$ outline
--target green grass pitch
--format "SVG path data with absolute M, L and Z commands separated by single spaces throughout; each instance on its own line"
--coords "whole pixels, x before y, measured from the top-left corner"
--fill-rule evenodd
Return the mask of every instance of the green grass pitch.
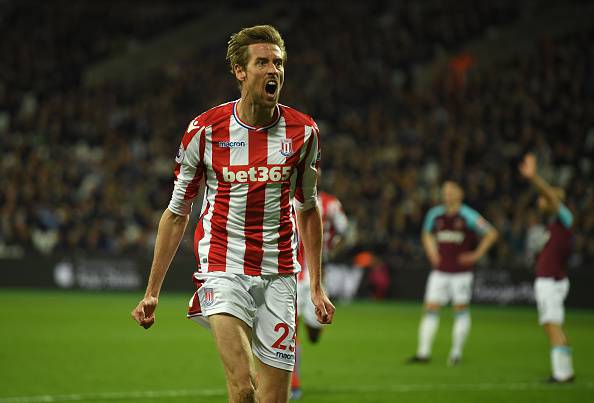
M 537 326 L 535 308 L 473 306 L 473 325 L 462 365 L 452 368 L 446 366 L 451 331 L 451 309 L 443 309 L 432 362 L 428 365 L 412 366 L 403 363 L 415 351 L 420 304 L 392 302 L 383 303 L 359 302 L 348 305 L 339 305 L 334 324 L 326 328 L 320 344 L 313 346 L 304 341 L 302 370 L 303 402 L 456 402 L 541 403 L 594 402 L 594 311 L 569 310 L 565 326 L 573 346 L 577 379 L 573 385 L 547 385 L 541 382 L 549 373 L 549 351 L 543 331 Z M 223 371 L 209 333 L 184 317 L 188 295 L 162 294 L 155 327 L 147 331 L 134 324 L 129 314 L 141 294 L 56 292 L 0 290 L 0 403 L 71 402 L 226 402 Z

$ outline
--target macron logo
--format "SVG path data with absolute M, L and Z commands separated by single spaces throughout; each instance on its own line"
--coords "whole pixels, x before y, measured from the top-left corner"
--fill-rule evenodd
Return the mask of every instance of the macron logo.
M 220 148 L 231 148 L 244 147 L 246 146 L 246 142 L 244 141 L 220 141 L 219 140 L 218 145 Z

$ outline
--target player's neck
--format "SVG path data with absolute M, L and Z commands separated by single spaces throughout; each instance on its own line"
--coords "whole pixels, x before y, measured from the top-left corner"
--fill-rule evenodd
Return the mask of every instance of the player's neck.
M 269 108 L 255 103 L 247 98 L 242 97 L 237 106 L 237 112 L 240 120 L 252 126 L 259 127 L 268 125 L 273 121 L 277 108 L 274 106 Z
M 446 206 L 446 211 L 447 215 L 456 215 L 459 210 L 461 206 L 461 204 L 456 204 L 454 205 Z

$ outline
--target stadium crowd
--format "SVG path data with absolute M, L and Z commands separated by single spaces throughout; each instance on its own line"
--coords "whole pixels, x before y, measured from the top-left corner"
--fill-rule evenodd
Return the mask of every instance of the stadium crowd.
M 424 259 L 419 239 L 424 212 L 438 201 L 440 181 L 451 177 L 464 185 L 467 203 L 481 211 L 503 235 L 489 259 L 500 262 L 527 262 L 531 231 L 539 230 L 534 195 L 517 174 L 517 162 L 528 148 L 536 152 L 548 178 L 567 190 L 568 205 L 576 216 L 574 265 L 594 260 L 594 199 L 592 183 L 594 152 L 594 53 L 594 26 L 588 31 L 557 38 L 538 38 L 530 52 L 482 70 L 470 68 L 461 86 L 445 85 L 446 78 L 428 90 L 416 91 L 414 68 L 446 52 L 458 52 L 463 43 L 522 18 L 521 6 L 511 1 L 489 2 L 462 1 L 446 9 L 442 2 L 372 2 L 333 9 L 330 5 L 312 3 L 278 14 L 277 23 L 288 45 L 287 79 L 281 101 L 311 114 L 319 124 L 323 135 L 323 173 L 321 187 L 339 198 L 358 229 L 358 247 L 377 251 L 392 265 Z M 65 14 L 54 14 L 49 6 L 28 18 L 16 9 L 11 24 L 0 24 L 5 40 L 0 51 L 12 62 L 0 64 L 0 244 L 17 245 L 42 253 L 83 251 L 104 253 L 151 252 L 158 218 L 171 197 L 173 157 L 184 129 L 197 112 L 239 96 L 224 63 L 224 44 L 167 63 L 141 87 L 108 83 L 89 88 L 80 85 L 85 67 L 130 45 L 130 31 L 146 39 L 176 25 L 193 13 L 172 13 L 153 26 L 154 15 L 149 13 L 130 26 L 114 13 L 102 15 L 109 32 L 93 24 L 83 26 L 73 23 L 89 13 L 82 5 Z

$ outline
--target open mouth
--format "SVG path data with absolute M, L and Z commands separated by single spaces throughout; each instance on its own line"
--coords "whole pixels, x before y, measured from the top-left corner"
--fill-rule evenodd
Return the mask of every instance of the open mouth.
M 269 80 L 266 84 L 265 87 L 266 94 L 273 95 L 276 93 L 278 87 L 278 83 L 277 82 L 273 80 Z

